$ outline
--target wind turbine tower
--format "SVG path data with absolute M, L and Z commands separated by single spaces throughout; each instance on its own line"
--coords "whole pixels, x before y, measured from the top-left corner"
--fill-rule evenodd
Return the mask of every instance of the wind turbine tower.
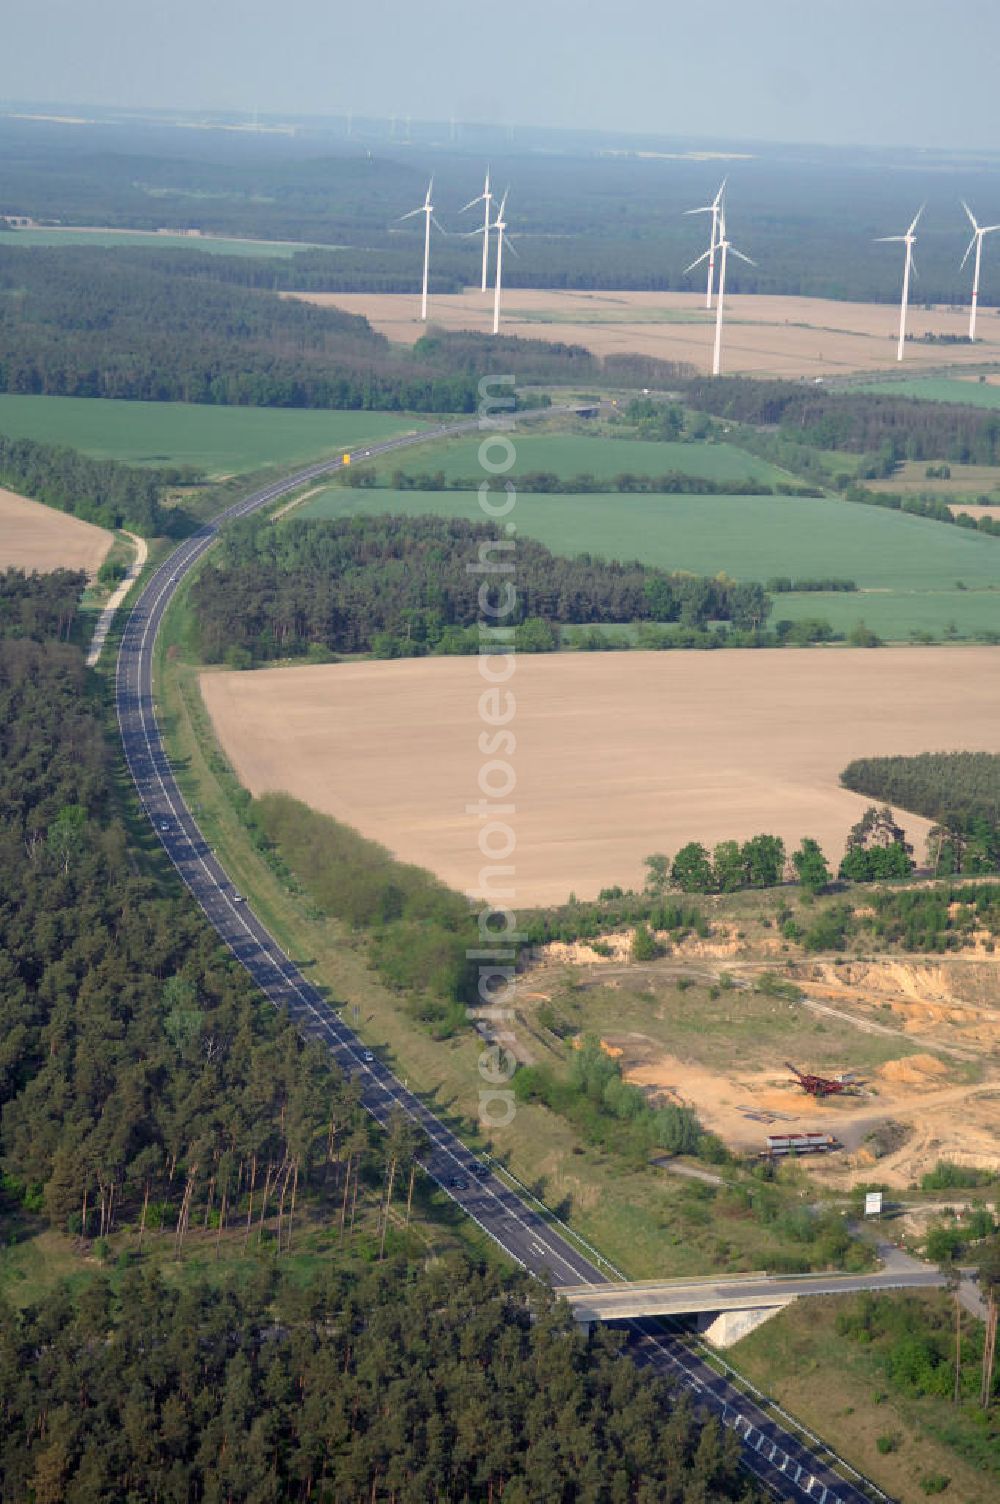
M 434 218 L 431 198 L 433 186 L 433 176 L 429 183 L 424 202 L 421 206 L 400 217 L 400 222 L 421 214 L 425 215 L 424 252 L 421 309 L 421 320 L 426 323 L 427 317 L 429 267 L 431 226 L 433 222 L 439 230 L 443 229 Z
M 484 294 L 487 290 L 488 274 L 489 240 L 491 227 L 490 222 L 490 207 L 494 196 L 491 191 L 490 174 L 487 168 L 483 193 L 467 203 L 459 212 L 464 212 L 481 202 L 485 204 L 484 217 L 484 223 L 481 231 L 472 232 L 476 234 L 482 233 L 483 237 L 482 270 L 481 277 L 481 290 Z
M 723 196 L 727 179 L 724 178 L 712 203 L 686 211 L 687 215 L 705 213 L 711 214 L 710 246 L 707 254 L 708 262 L 706 308 L 711 308 L 714 282 L 716 252 L 719 247 L 719 236 L 720 222 L 724 219 Z
M 905 234 L 893 236 L 877 238 L 879 243 L 904 243 L 906 247 L 901 301 L 897 361 L 902 362 L 904 353 L 906 319 L 908 307 L 909 287 L 911 269 L 915 270 L 913 251 L 916 237 L 914 231 L 923 211 L 923 204 L 911 222 Z
M 509 191 L 508 188 L 500 200 L 497 217 L 492 227 L 497 231 L 497 253 L 494 303 L 493 334 L 498 335 L 500 324 L 500 310 L 502 279 L 502 267 L 503 251 L 505 242 L 509 249 L 513 251 L 513 247 L 506 236 L 505 208 Z
M 720 203 L 718 223 L 718 240 L 701 256 L 685 270 L 685 275 L 707 259 L 711 261 L 715 250 L 719 250 L 719 273 L 712 375 L 719 376 L 721 369 L 721 350 L 727 257 L 730 252 L 739 259 L 751 265 L 756 265 L 751 259 L 736 249 L 728 239 L 724 209 Z
M 959 268 L 964 268 L 971 252 L 975 249 L 973 282 L 969 329 L 969 340 L 974 343 L 979 291 L 982 248 L 983 237 L 988 234 L 1000 229 L 1000 225 L 979 226 L 967 203 L 963 200 L 963 206 L 973 228 L 973 235 Z

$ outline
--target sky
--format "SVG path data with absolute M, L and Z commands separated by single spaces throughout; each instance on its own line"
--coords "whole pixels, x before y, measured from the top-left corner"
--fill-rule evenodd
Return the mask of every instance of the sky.
M 993 0 L 695 0 L 493 0 L 204 0 L 3 0 L 0 36 L 0 104 L 22 101 L 275 115 L 344 114 L 591 129 L 687 137 L 998 150 L 1000 139 L 993 91 L 1000 52 L 1000 6 Z

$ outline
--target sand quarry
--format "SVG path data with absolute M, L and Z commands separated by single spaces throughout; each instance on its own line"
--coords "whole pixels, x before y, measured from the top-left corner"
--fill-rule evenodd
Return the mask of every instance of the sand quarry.
M 976 1085 L 956 1084 L 946 1060 L 922 1051 L 865 1073 L 860 1095 L 815 1099 L 806 1095 L 778 1065 L 766 1072 L 722 1074 L 661 1053 L 634 1062 L 628 1041 L 612 1036 L 607 1043 L 624 1048 L 624 1077 L 666 1099 L 694 1107 L 702 1123 L 734 1149 L 759 1153 L 768 1133 L 817 1131 L 830 1134 L 843 1145 L 843 1152 L 808 1160 L 808 1168 L 833 1184 L 869 1179 L 903 1188 L 917 1182 L 942 1159 L 994 1171 L 1000 1170 L 1000 1077 L 994 1073 Z M 891 1122 L 902 1141 L 899 1147 L 879 1157 L 870 1137 Z
M 778 377 L 821 377 L 897 369 L 898 305 L 855 303 L 813 298 L 754 294 L 727 297 L 723 358 L 725 372 Z M 507 335 L 574 342 L 599 355 L 636 353 L 691 365 L 702 374 L 710 371 L 715 317 L 706 311 L 699 292 L 566 291 L 512 288 L 504 297 L 502 330 Z M 907 372 L 1000 362 L 1000 317 L 991 312 L 980 316 L 976 344 L 937 345 L 920 341 L 927 334 L 967 337 L 968 309 L 910 306 L 905 366 Z M 295 293 L 286 295 L 365 316 L 377 330 L 395 341 L 411 344 L 428 330 L 419 317 L 419 296 L 398 294 Z M 429 324 L 448 330 L 492 330 L 492 296 L 476 289 L 430 299 Z
M 839 860 L 848 830 L 870 801 L 839 788 L 838 775 L 851 757 L 948 749 L 993 750 L 997 743 L 997 651 L 987 647 L 823 649 L 703 653 L 558 654 L 521 656 L 509 685 L 515 696 L 512 815 L 515 903 L 525 905 L 594 897 L 604 885 L 642 886 L 644 856 L 698 839 L 709 847 L 721 840 L 772 831 L 794 848 L 805 834 L 817 838 L 832 861 Z M 480 815 L 466 809 L 481 797 L 480 697 L 486 687 L 476 658 L 431 659 L 203 673 L 201 688 L 221 744 L 251 792 L 284 791 L 377 839 L 401 859 L 425 865 L 460 891 L 478 887 Z M 907 815 L 904 825 L 921 856 L 929 824 Z
M 631 931 L 603 935 L 607 955 L 584 943 L 552 942 L 536 950 L 518 988 L 518 1040 L 537 1056 L 539 1033 L 534 1010 L 566 985 L 568 968 L 577 987 L 648 994 L 651 1034 L 614 1029 L 614 1004 L 607 1008 L 601 1044 L 621 1064 L 625 1077 L 656 1099 L 692 1107 L 703 1123 L 737 1152 L 762 1153 L 768 1133 L 814 1130 L 833 1135 L 843 1148 L 834 1154 L 801 1161 L 822 1182 L 841 1189 L 867 1179 L 907 1188 L 943 1159 L 977 1168 L 1000 1171 L 1000 955 L 981 943 L 945 957 L 898 955 L 857 958 L 814 956 L 759 934 L 752 936 L 714 915 L 710 939 L 666 937 L 668 956 L 647 965 L 629 963 Z M 742 1059 L 740 1047 L 720 1030 L 717 1050 L 683 1050 L 684 1031 L 671 1026 L 671 1000 L 679 976 L 706 985 L 729 979 L 728 1007 L 738 1011 L 762 973 L 777 970 L 795 983 L 802 995 L 783 1004 L 799 1012 L 788 1018 L 785 1047 L 773 1047 L 774 1060 Z M 851 1093 L 820 1101 L 805 1094 L 782 1064 L 785 1057 L 828 1075 L 842 1073 L 851 1081 Z M 846 1037 L 843 1059 L 822 1064 L 811 1056 L 816 1025 Z M 874 1065 L 864 1036 L 893 1040 L 892 1058 Z M 850 1030 L 858 1030 L 857 1048 L 850 1043 Z
M 601 1040 L 608 1053 L 620 1060 L 625 1077 L 657 1099 L 695 1108 L 702 1122 L 736 1151 L 761 1152 L 768 1133 L 814 1130 L 835 1136 L 843 1151 L 802 1162 L 825 1182 L 840 1187 L 873 1179 L 902 1189 L 917 1182 L 942 1159 L 977 1168 L 1000 1171 L 1000 962 L 995 957 L 965 953 L 949 958 L 892 957 L 849 961 L 808 958 L 787 968 L 803 991 L 798 1005 L 806 1031 L 817 1013 L 896 1040 L 900 1056 L 867 1070 L 849 1049 L 841 1067 L 855 1084 L 851 1094 L 816 1101 L 804 1093 L 777 1059 L 766 1069 L 741 1069 L 738 1060 L 717 1067 L 670 1052 L 646 1034 L 605 1032 Z M 547 993 L 529 990 L 552 983 L 554 972 L 572 960 L 579 976 L 615 988 L 628 979 L 617 959 L 603 960 L 583 946 L 570 958 L 565 947 L 545 946 L 525 979 L 520 1012 Z M 705 959 L 714 948 L 725 963 L 714 971 L 746 984 L 761 967 L 760 959 L 726 945 L 690 941 L 675 950 L 670 960 L 642 971 L 708 975 Z M 788 1048 L 793 1058 L 800 1047 L 793 1022 Z M 739 991 L 733 991 L 733 1007 L 739 1007 Z
M 15 568 L 28 572 L 47 572 L 61 567 L 84 570 L 93 578 L 115 540 L 111 532 L 68 514 L 0 488 L 0 569 Z

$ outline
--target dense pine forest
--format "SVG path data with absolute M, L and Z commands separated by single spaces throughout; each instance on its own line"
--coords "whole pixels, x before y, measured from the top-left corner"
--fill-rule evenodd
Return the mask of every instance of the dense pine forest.
M 431 517 L 361 516 L 333 521 L 292 520 L 278 529 L 265 519 L 248 519 L 227 531 L 220 554 L 200 574 L 192 592 L 201 654 L 207 662 L 239 662 L 247 654 L 257 661 L 303 654 L 312 646 L 330 651 L 374 651 L 382 656 L 478 651 L 481 587 L 495 607 L 507 599 L 510 544 L 489 525 Z M 771 603 L 760 585 L 664 573 L 637 563 L 608 562 L 585 555 L 573 559 L 556 556 L 534 539 L 517 542 L 516 592 L 503 624 L 521 626 L 520 649 L 546 650 L 556 646 L 551 623 L 655 621 L 700 628 L 710 621 L 727 621 L 740 630 L 755 630 L 765 622 Z
M 589 1351 L 571 1319 L 522 1276 L 505 1278 L 454 1259 L 423 1270 L 399 1260 L 352 1275 L 330 1271 L 297 1288 L 260 1269 L 248 1284 L 219 1288 L 198 1277 L 181 1290 L 140 1269 L 128 1269 L 116 1292 L 98 1277 L 74 1300 L 61 1291 L 42 1309 L 0 1310 L 3 1440 L 0 1491 L 7 1500 L 34 1498 L 39 1504 L 124 1504 L 140 1498 L 161 1503 L 314 1501 L 318 1504 L 414 1504 L 501 1500 L 518 1504 L 710 1504 L 756 1498 L 740 1472 L 736 1439 L 712 1422 L 701 1424 L 662 1380 L 617 1357 L 614 1336 L 599 1335 Z
M 26 439 L 12 439 L 0 434 L 0 485 L 109 529 L 127 526 L 150 536 L 170 531 L 173 521 L 160 504 L 164 487 L 193 482 L 194 472 L 177 468 L 139 468 L 108 459 L 96 460 L 68 447 L 41 443 Z
M 356 1245 L 376 1266 L 354 1256 L 356 1205 L 414 1156 L 415 1144 L 402 1122 L 377 1135 L 327 1056 L 268 1010 L 172 880 L 157 880 L 134 845 L 100 690 L 65 633 L 81 579 L 66 570 L 52 577 L 0 575 L 0 1228 L 43 1218 L 89 1256 L 88 1270 L 15 1311 L 0 1296 L 0 1496 L 56 1504 L 126 1501 L 324 1501 L 511 1500 L 672 1501 L 705 1504 L 748 1498 L 733 1438 L 697 1418 L 663 1381 L 617 1358 L 613 1337 L 587 1343 L 542 1288 L 451 1256 L 428 1267 L 386 1247 L 387 1208 L 379 1241 Z M 340 1230 L 340 1250 L 305 1278 L 280 1274 L 292 1249 L 296 1197 Z M 163 1282 L 148 1242 L 169 1229 L 177 1256 L 194 1240 L 226 1254 L 214 1273 Z M 104 1273 L 92 1267 L 127 1228 L 129 1246 Z M 243 1249 L 239 1278 L 227 1261 Z
M 603 362 L 578 346 L 506 337 L 496 340 L 472 334 L 428 335 L 411 350 L 394 348 L 362 318 L 242 286 L 245 260 L 178 250 L 166 252 L 90 247 L 55 249 L 0 246 L 0 392 L 285 407 L 465 412 L 477 409 L 479 377 L 496 369 L 523 381 L 593 381 L 602 376 L 625 385 L 660 384 L 678 375 L 679 367 L 650 359 L 613 356 Z
M 0 249 L 0 390 L 23 393 L 274 406 L 353 408 L 404 408 L 441 411 L 471 410 L 475 400 L 475 384 L 462 377 L 455 383 L 442 371 L 416 359 L 396 362 L 387 343 L 360 318 L 226 285 L 204 275 L 198 261 L 181 252 L 153 260 L 133 252 L 103 249 L 37 250 Z
M 940 460 L 987 465 L 997 464 L 1000 453 L 1000 415 L 989 410 L 882 394 L 823 391 L 803 383 L 726 377 L 689 381 L 684 387 L 687 403 L 700 411 L 746 424 L 778 429 L 781 437 L 818 448 L 883 455 L 890 467 L 900 460 Z
M 152 1201 L 178 1211 L 215 1203 L 225 1223 L 225 1204 L 291 1168 L 307 1192 L 335 1117 L 344 1129 L 358 1114 L 348 1088 L 335 1079 L 323 1054 L 304 1049 L 290 1027 L 260 1005 L 244 973 L 221 952 L 214 935 L 186 898 L 154 881 L 134 859 L 115 788 L 117 755 L 106 741 L 103 710 L 76 646 L 45 638 L 62 635 L 79 577 L 66 573 L 55 579 L 0 576 L 0 903 L 0 1153 L 7 1189 L 45 1213 L 54 1226 L 97 1235 Z
M 48 639 L 66 641 L 71 635 L 79 600 L 87 581 L 86 572 L 61 569 L 50 573 L 27 575 L 16 568 L 0 572 L 0 640 L 22 638 L 42 642 Z
M 841 782 L 850 790 L 886 800 L 936 822 L 927 858 L 940 875 L 955 873 L 982 874 L 1000 870 L 1000 754 L 954 752 L 856 759 L 841 772 Z

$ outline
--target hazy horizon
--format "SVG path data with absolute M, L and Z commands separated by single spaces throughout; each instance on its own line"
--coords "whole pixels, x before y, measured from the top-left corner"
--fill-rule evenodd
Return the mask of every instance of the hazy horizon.
M 455 0 L 438 0 L 420 15 L 399 0 L 373 0 L 363 9 L 336 14 L 317 0 L 292 0 L 279 12 L 258 0 L 217 0 L 210 10 L 192 0 L 175 0 L 161 13 L 141 14 L 124 0 L 8 0 L 5 31 L 6 109 L 14 108 L 9 80 L 17 79 L 17 99 L 38 108 L 70 103 L 86 108 L 329 118 L 348 113 L 373 119 L 411 118 L 415 126 L 450 120 L 529 130 L 591 131 L 705 141 L 985 151 L 996 150 L 991 73 L 1000 45 L 1000 11 L 983 0 L 957 0 L 945 15 L 935 0 L 844 1 L 829 12 L 801 5 L 801 0 L 771 0 L 765 17 L 735 0 L 718 0 L 708 17 L 650 0 L 622 0 L 612 20 L 561 0 L 540 5 L 510 0 L 487 43 L 479 26 L 472 35 L 469 8 Z

